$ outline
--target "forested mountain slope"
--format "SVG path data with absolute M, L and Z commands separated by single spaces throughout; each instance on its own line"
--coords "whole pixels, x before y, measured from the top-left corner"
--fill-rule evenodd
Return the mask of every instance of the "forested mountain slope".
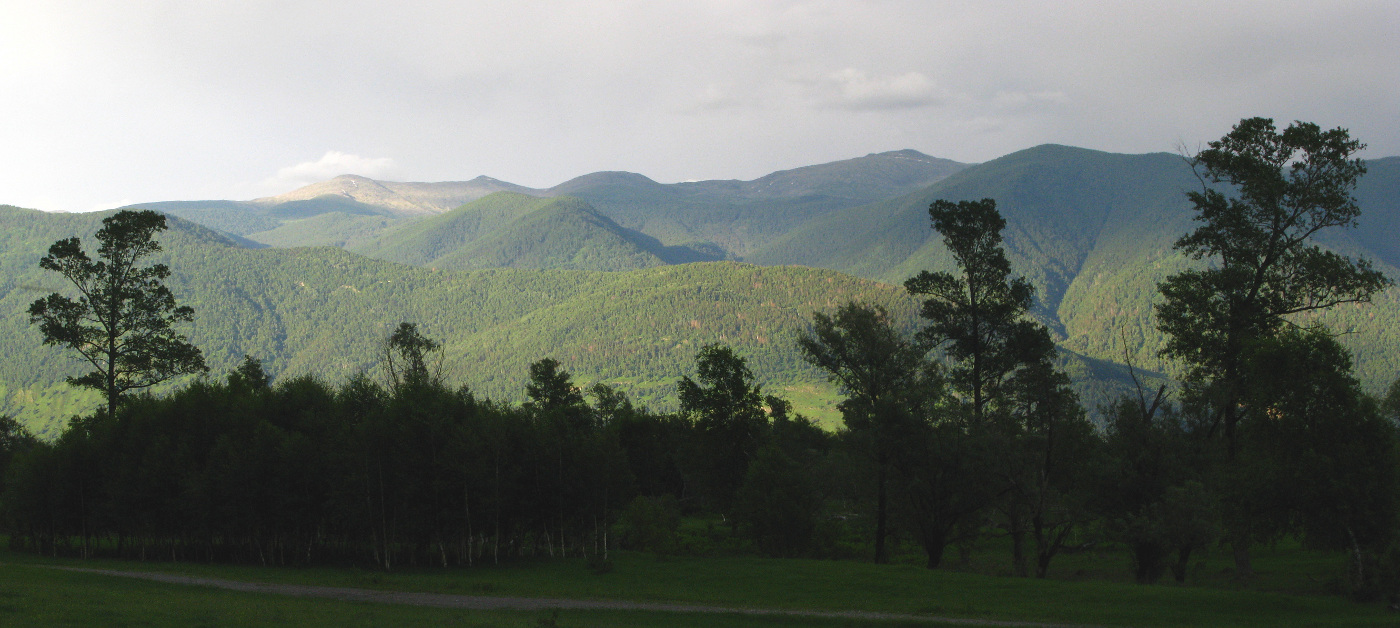
M 270 372 L 283 375 L 310 373 L 337 379 L 365 370 L 376 377 L 380 342 L 401 321 L 410 321 L 445 344 L 447 376 L 495 399 L 522 398 L 528 363 L 553 356 L 581 382 L 612 381 L 650 404 L 666 404 L 678 377 L 692 373 L 694 353 L 706 342 L 725 342 L 747 358 L 752 369 L 779 394 L 788 389 L 801 410 L 831 413 L 835 395 L 823 376 L 801 362 L 792 340 L 814 312 L 851 299 L 881 303 L 911 325 L 915 319 L 912 301 L 898 288 L 825 270 L 793 267 L 767 268 L 727 262 L 658 267 L 623 273 L 498 269 L 469 272 L 437 271 L 376 260 L 333 248 L 247 249 L 199 225 L 173 218 L 160 258 L 173 269 L 169 284 L 179 300 L 197 311 L 190 339 L 204 350 L 216 375 L 228 372 L 245 353 L 264 360 Z M 8 358 L 0 362 L 0 412 L 14 414 L 40 432 L 52 435 L 63 417 L 92 410 L 96 398 L 69 390 L 61 378 L 81 371 L 74 355 L 57 348 L 40 346 L 40 334 L 28 324 L 28 303 L 49 292 L 70 290 L 60 276 L 38 269 L 37 261 L 53 241 L 77 234 L 88 243 L 103 214 L 54 214 L 2 206 L 0 220 L 0 348 Z
M 774 268 L 768 271 L 734 264 L 674 268 L 675 276 L 660 265 L 733 258 L 763 266 L 796 265 L 833 270 L 895 285 L 922 269 L 951 270 L 954 266 L 930 226 L 926 209 L 932 201 L 994 198 L 1007 220 L 1006 245 L 1016 271 L 1032 279 L 1041 300 L 1035 314 L 1050 326 L 1061 346 L 1100 362 L 1077 362 L 1082 391 L 1086 381 L 1109 381 L 1130 356 L 1139 366 L 1170 372 L 1155 352 L 1162 345 L 1151 316 L 1157 284 L 1189 262 L 1172 251 L 1174 241 L 1194 226 L 1185 192 L 1200 185 L 1185 160 L 1174 154 L 1122 155 L 1049 144 L 1017 152 L 973 167 L 903 150 L 771 174 L 756 180 L 661 184 L 634 173 L 594 173 L 549 189 L 494 193 L 442 214 L 410 214 L 386 205 L 368 205 L 390 192 L 406 197 L 425 184 L 384 184 L 380 195 L 311 195 L 315 190 L 268 205 L 268 200 L 143 204 L 278 247 L 318 243 L 421 267 L 640 270 L 622 275 L 436 273 L 369 261 L 330 250 L 251 252 L 205 232 L 205 255 L 260 269 L 246 276 L 252 286 L 281 276 L 286 260 L 304 259 L 307 273 L 330 276 L 352 266 L 368 273 L 442 278 L 438 284 L 485 281 L 495 277 L 532 286 L 584 281 L 595 287 L 652 278 L 650 291 L 672 292 L 671 280 L 699 272 L 717 282 L 714 295 L 741 294 L 756 309 L 763 301 L 750 282 L 738 278 L 763 272 L 854 281 L 816 269 Z M 1359 230 L 1333 230 L 1321 242 L 1347 255 L 1369 258 L 1392 277 L 1400 277 L 1400 157 L 1371 160 L 1357 193 L 1363 212 Z M 1394 288 L 1378 296 L 1373 306 L 1349 306 L 1322 316 L 1356 354 L 1359 376 L 1371 391 L 1386 385 L 1400 373 L 1400 295 Z M 12 242 L 36 228 L 46 234 L 27 244 L 27 254 L 6 263 L 11 312 L 20 312 L 41 290 L 35 262 L 49 242 L 96 225 L 96 218 L 5 219 L 31 223 L 6 231 L 3 260 L 14 256 Z M 556 298 L 538 301 L 516 314 L 511 338 L 528 345 L 526 337 L 569 333 L 570 326 L 548 327 L 539 321 L 564 319 L 581 330 L 592 330 L 590 321 L 541 310 Z M 330 355 L 258 340 L 248 345 L 278 367 L 313 368 L 314 359 Z M 279 314 L 299 301 L 230 283 L 261 309 Z M 703 315 L 706 292 L 685 307 L 700 330 L 713 321 Z M 339 366 L 315 366 L 318 372 L 346 373 L 370 363 L 337 356 Z M 487 194 L 488 188 L 510 186 L 494 179 L 443 190 Z M 201 297 L 212 314 L 227 306 L 211 286 Z M 238 338 L 260 338 L 251 331 L 213 342 L 227 344 L 228 356 L 241 351 Z M 218 276 L 217 263 L 181 270 L 188 277 Z M 581 296 L 570 312 L 593 312 L 593 295 Z M 476 330 L 448 342 L 464 347 L 483 338 Z M 406 302 L 439 298 L 394 293 Z M 309 309 L 298 326 L 317 326 Z M 0 335 L 21 334 L 22 320 Z M 808 310 L 787 319 L 805 325 Z M 523 365 L 544 355 L 511 357 Z M 53 406 L 67 397 L 39 395 Z M 895 299 L 900 290 L 891 286 L 878 287 Z M 197 229 L 186 225 L 178 231 L 194 238 Z M 364 287 L 347 278 L 334 286 Z M 579 343 L 592 331 L 579 331 L 571 336 Z M 15 399 L 10 376 L 0 379 Z M 640 288 L 627 299 L 649 299 Z M 630 358 L 648 364 L 645 351 Z M 685 332 L 697 343 L 701 331 Z
M 384 260 L 441 269 L 518 268 L 599 270 L 616 271 L 650 267 L 667 263 L 647 248 L 647 242 L 603 216 L 585 202 L 573 197 L 540 198 L 509 192 L 498 192 L 440 215 L 429 217 L 394 229 L 371 241 L 345 246 L 348 250 Z
M 669 246 L 714 247 L 729 255 L 743 258 L 786 232 L 830 212 L 906 194 L 925 187 L 964 168 L 965 164 L 932 157 L 910 149 L 772 173 L 754 181 L 708 181 L 662 184 L 632 173 L 597 173 L 578 178 L 545 191 L 546 195 L 566 194 L 582 198 L 622 226 L 650 236 Z
M 1004 238 L 1014 269 L 1035 283 L 1041 303 L 1038 315 L 1056 331 L 1063 347 L 1100 359 L 1123 361 L 1125 348 L 1139 365 L 1169 369 L 1154 357 L 1162 342 L 1150 317 L 1157 284 L 1189 263 L 1171 249 L 1174 242 L 1194 226 L 1185 192 L 1201 185 L 1183 158 L 1170 154 L 1123 155 L 1047 144 L 972 166 L 918 192 L 882 202 L 837 211 L 804 225 L 744 259 L 761 264 L 799 264 L 833 269 L 887 282 L 898 282 L 922 269 L 950 269 L 953 265 L 936 233 L 930 229 L 927 208 L 932 201 L 994 198 L 1008 223 Z M 1363 209 L 1360 229 L 1327 232 L 1321 242 L 1348 255 L 1368 257 L 1393 277 L 1400 278 L 1395 233 L 1400 233 L 1400 158 L 1374 160 L 1357 193 Z M 1377 298 L 1377 305 L 1342 308 L 1321 318 L 1335 330 L 1350 332 L 1344 340 L 1356 353 L 1362 378 L 1373 388 L 1395 379 L 1400 362 L 1400 313 L 1394 288 Z

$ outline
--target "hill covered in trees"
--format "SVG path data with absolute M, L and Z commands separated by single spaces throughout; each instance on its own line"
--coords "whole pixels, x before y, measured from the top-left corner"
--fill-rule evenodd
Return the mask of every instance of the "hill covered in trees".
M 774 389 L 800 388 L 799 409 L 830 415 L 835 391 L 798 357 L 793 339 L 813 313 L 852 299 L 882 304 L 912 326 L 914 306 L 902 289 L 825 270 L 794 267 L 768 268 L 730 262 L 656 267 L 623 273 L 556 270 L 493 269 L 470 272 L 438 271 L 376 260 L 333 248 L 249 249 L 194 223 L 176 220 L 163 236 L 161 260 L 174 270 L 169 282 L 178 299 L 197 311 L 190 339 L 204 350 L 215 373 L 225 372 L 247 354 L 260 358 L 273 375 L 315 374 L 338 382 L 362 370 L 377 375 L 382 341 L 399 322 L 412 321 L 445 344 L 447 377 L 493 398 L 512 399 L 523 396 L 528 363 L 554 356 L 582 382 L 613 381 L 644 402 L 665 405 L 702 344 L 723 341 L 744 354 L 756 373 Z M 76 234 L 87 239 L 104 216 L 97 214 L 67 215 L 0 207 L 0 263 L 6 279 L 0 285 L 0 345 L 10 357 L 0 365 L 5 413 L 13 414 L 42 434 L 53 435 L 70 414 L 90 411 L 96 400 L 61 383 L 79 367 L 74 358 L 60 350 L 40 346 L 40 335 L 28 324 L 27 305 L 41 295 L 69 290 L 62 278 L 38 268 L 36 261 L 53 241 Z
M 1192 226 L 1184 192 L 1200 185 L 1179 155 L 1125 155 L 1047 144 L 970 167 L 905 150 L 775 173 L 756 180 L 661 184 L 631 173 L 595 173 L 541 191 L 484 178 L 458 184 L 395 184 L 348 176 L 272 199 L 145 204 L 217 229 L 176 222 L 167 246 L 177 292 L 200 312 L 193 336 L 221 368 L 248 352 L 263 359 L 272 373 L 313 373 L 336 378 L 377 364 L 373 347 L 397 321 L 414 320 L 447 342 L 461 381 L 495 395 L 519 395 L 523 365 L 547 355 L 570 355 L 567 366 L 584 379 L 627 382 L 642 400 L 664 404 L 695 346 L 722 339 L 753 355 L 759 376 L 798 391 L 799 407 L 834 421 L 834 391 L 796 358 L 788 339 L 809 323 L 812 310 L 851 298 L 902 304 L 894 311 L 913 312 L 898 284 L 921 269 L 949 269 L 952 262 L 927 221 L 932 200 L 994 198 L 1008 222 L 1004 240 L 1013 268 L 1037 287 L 1036 317 L 1049 326 L 1091 408 L 1124 385 L 1124 357 L 1149 370 L 1171 370 L 1155 356 L 1162 342 L 1150 316 L 1157 283 L 1188 264 L 1170 245 Z M 88 406 L 87 397 L 61 384 L 68 358 L 40 348 L 23 312 L 30 300 L 63 287 L 34 264 L 49 242 L 95 229 L 97 218 L 7 210 L 0 257 L 7 274 L 0 342 L 27 358 L 0 366 L 1 410 L 50 425 Z M 1323 243 L 1346 254 L 1367 257 L 1394 277 L 1400 254 L 1391 235 L 1400 227 L 1400 157 L 1372 160 L 1357 192 L 1363 210 L 1360 229 L 1327 234 Z M 1380 391 L 1400 369 L 1400 299 L 1392 288 L 1370 305 L 1340 308 L 1321 316 L 1356 356 L 1359 376 L 1369 390 Z M 767 268 L 730 263 L 681 266 L 677 263 L 735 258 Z M 474 196 L 475 200 L 436 214 L 445 204 Z
M 959 163 L 905 150 L 776 172 L 752 181 L 703 181 L 663 184 L 636 173 L 602 172 L 580 176 L 550 188 L 532 189 L 483 176 L 466 182 L 420 183 L 387 182 L 346 175 L 278 196 L 250 201 L 202 201 L 141 203 L 130 208 L 148 208 L 183 217 L 224 232 L 275 246 L 348 245 L 391 235 L 394 228 L 503 191 L 544 198 L 568 196 L 583 200 L 670 263 L 739 258 L 801 223 L 834 210 L 860 205 L 916 191 L 966 166 Z
M 272 229 L 254 212 L 239 233 L 273 246 L 329 245 L 405 263 L 446 268 L 520 267 L 613 270 L 727 258 L 767 266 L 799 265 L 827 269 L 895 285 L 923 269 L 948 269 L 952 262 L 928 224 L 927 208 L 932 201 L 994 198 L 1008 222 L 1005 245 L 1014 269 L 1037 288 L 1036 316 L 1048 325 L 1062 347 L 1097 360 L 1122 363 L 1126 356 L 1147 369 L 1170 370 L 1156 355 L 1163 343 L 1150 317 L 1158 283 L 1189 263 L 1171 245 L 1192 226 L 1185 193 L 1201 185 L 1183 158 L 1169 153 L 1127 155 L 1045 144 L 970 167 L 906 150 L 774 173 L 753 181 L 705 181 L 664 185 L 633 173 L 593 173 L 545 190 L 511 189 L 543 198 L 569 194 L 571 212 L 534 213 L 547 203 L 510 195 L 482 198 L 439 216 L 403 216 L 387 205 L 375 210 L 333 211 L 279 222 Z M 1400 230 L 1400 157 L 1371 160 L 1356 192 L 1363 211 L 1359 229 L 1324 234 L 1322 243 L 1345 254 L 1372 259 L 1383 271 L 1400 278 L 1400 251 L 1392 234 Z M 1393 380 L 1400 366 L 1400 293 L 1393 289 L 1377 296 L 1375 305 L 1340 308 L 1323 315 L 1322 322 L 1347 334 L 1342 340 L 1357 357 L 1359 376 L 1373 392 Z M 183 204 L 153 206 L 218 228 L 234 219 L 215 221 Z M 508 185 L 491 180 L 472 189 L 482 194 Z M 221 202 L 206 211 L 236 213 L 238 205 Z M 328 209 L 354 198 L 325 196 Z
M 1141 365 L 1166 368 L 1155 356 L 1162 342 L 1150 317 L 1158 283 L 1189 263 L 1172 249 L 1174 241 L 1193 227 L 1185 192 L 1201 186 L 1182 157 L 1170 154 L 1123 155 L 1047 144 L 970 167 L 911 195 L 831 213 L 804 225 L 744 259 L 759 264 L 798 264 L 832 269 L 885 282 L 899 282 L 922 269 L 950 268 L 951 262 L 940 240 L 928 227 L 927 207 L 935 200 L 995 199 L 1007 220 L 1006 247 L 1014 269 L 1038 287 L 1039 313 L 1064 347 L 1096 358 L 1122 361 L 1125 349 Z M 1372 159 L 1356 193 L 1363 211 L 1358 229 L 1323 234 L 1322 243 L 1347 255 L 1367 257 L 1393 277 L 1400 277 L 1393 235 L 1400 222 L 1400 158 Z M 1400 368 L 1400 310 L 1394 288 L 1378 296 L 1375 307 L 1342 308 L 1322 317 L 1332 329 L 1356 331 L 1343 340 L 1357 354 L 1359 374 L 1373 388 L 1389 383 Z

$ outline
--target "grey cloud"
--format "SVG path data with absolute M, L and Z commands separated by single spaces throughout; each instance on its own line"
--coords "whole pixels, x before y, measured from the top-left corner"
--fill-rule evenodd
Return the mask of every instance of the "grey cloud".
M 561 1 L 542 7 L 499 1 L 294 2 L 66 4 L 0 0 L 0 138 L 0 202 L 82 210 L 110 199 L 236 198 L 261 188 L 280 167 L 307 162 L 332 147 L 363 156 L 393 156 L 395 175 L 414 180 L 460 180 L 484 174 L 528 185 L 551 185 L 578 174 L 611 168 L 638 171 L 658 179 L 747 178 L 784 168 L 905 147 L 964 161 L 980 161 L 1048 141 L 1120 152 L 1147 152 L 1218 137 L 1242 117 L 1260 115 L 1348 127 L 1379 156 L 1400 154 L 1400 50 L 1393 25 L 1400 23 L 1400 2 L 1273 3 L 1267 11 L 1231 3 L 948 2 L 831 0 L 751 2 Z M 320 176 L 310 165 L 280 181 Z

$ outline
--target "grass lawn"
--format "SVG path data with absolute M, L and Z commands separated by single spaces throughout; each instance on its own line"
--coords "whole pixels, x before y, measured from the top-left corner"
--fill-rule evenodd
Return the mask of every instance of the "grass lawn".
M 534 611 L 462 611 L 259 595 L 45 569 L 40 565 L 72 565 L 96 568 L 176 572 L 236 580 L 443 593 L 689 602 L 714 606 L 831 610 L 866 610 L 971 618 L 1136 626 L 1236 626 L 1249 625 L 1394 626 L 1398 617 L 1378 605 L 1359 605 L 1340 597 L 1281 590 L 1242 590 L 1219 586 L 1137 585 L 1123 582 L 1022 579 L 946 570 L 931 571 L 905 564 L 883 566 L 851 561 L 783 560 L 748 557 L 688 557 L 660 560 L 645 554 L 617 552 L 612 572 L 598 575 L 585 568 L 582 559 L 523 561 L 497 567 L 407 570 L 386 573 L 350 568 L 274 568 L 253 566 L 59 559 L 0 551 L 0 625 L 399 625 L 528 626 L 549 625 L 550 616 Z M 652 626 L 901 625 L 895 622 L 618 611 L 563 611 L 557 620 L 560 626 Z M 1292 547 L 1257 554 L 1262 581 L 1329 566 Z M 1095 564 L 1121 558 L 1098 556 Z M 1207 561 L 1197 571 L 1212 569 Z
M 567 627 L 708 627 L 735 628 L 791 626 L 867 626 L 938 625 L 929 623 L 873 622 L 716 614 L 670 613 L 631 611 L 562 611 L 557 614 L 538 611 L 489 611 L 427 608 L 243 593 L 208 588 L 150 582 L 135 579 L 51 570 L 36 565 L 0 565 L 0 626 L 135 626 L 152 627 L 257 626 L 323 626 L 341 628 L 352 626 Z

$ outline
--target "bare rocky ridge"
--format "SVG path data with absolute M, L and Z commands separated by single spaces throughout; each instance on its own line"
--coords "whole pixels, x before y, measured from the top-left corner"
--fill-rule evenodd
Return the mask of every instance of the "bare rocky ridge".
M 312 200 L 328 196 L 339 196 L 362 204 L 380 207 L 405 214 L 431 214 L 442 213 L 497 191 L 509 191 L 538 194 L 536 190 L 483 176 L 468 181 L 446 182 L 405 182 L 379 181 L 357 175 L 341 175 L 329 180 L 309 185 L 281 195 L 256 199 L 252 203 L 268 207 L 294 201 Z

